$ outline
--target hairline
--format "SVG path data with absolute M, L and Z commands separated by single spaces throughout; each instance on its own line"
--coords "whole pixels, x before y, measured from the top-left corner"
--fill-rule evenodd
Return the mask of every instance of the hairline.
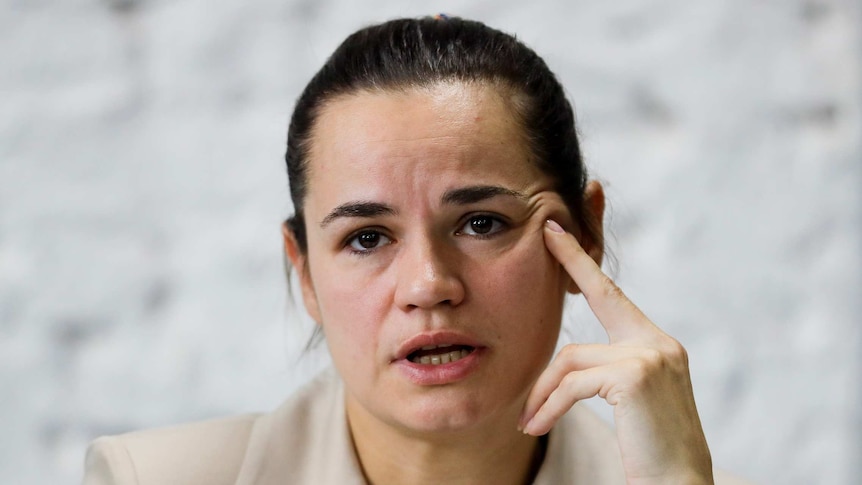
M 535 165 L 543 172 L 541 157 L 536 151 L 535 143 L 530 134 L 526 120 L 530 102 L 526 93 L 511 81 L 499 76 L 466 78 L 455 75 L 450 75 L 419 82 L 405 80 L 403 83 L 394 81 L 385 84 L 375 83 L 366 83 L 325 94 L 313 108 L 312 120 L 308 133 L 301 146 L 304 153 L 303 161 L 306 181 L 310 180 L 311 147 L 318 135 L 319 121 L 326 110 L 339 101 L 367 94 L 374 95 L 384 95 L 393 94 L 408 95 L 412 93 L 428 93 L 440 85 L 455 84 L 485 88 L 504 103 L 517 127 L 528 156 L 527 162 Z

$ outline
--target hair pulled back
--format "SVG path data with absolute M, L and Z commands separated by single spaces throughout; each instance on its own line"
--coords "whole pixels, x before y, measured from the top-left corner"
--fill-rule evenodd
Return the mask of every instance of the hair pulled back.
M 493 83 L 512 92 L 519 101 L 513 105 L 514 113 L 528 140 L 535 164 L 555 181 L 555 188 L 586 235 L 595 238 L 597 233 L 585 215 L 582 198 L 587 178 L 576 133 L 573 111 L 561 85 L 542 59 L 531 49 L 512 36 L 478 22 L 454 17 L 398 19 L 364 28 L 350 35 L 334 52 L 305 88 L 298 100 L 289 125 L 286 159 L 290 190 L 295 214 L 286 221 L 303 253 L 308 252 L 304 215 L 304 203 L 307 190 L 308 155 L 315 122 L 323 105 L 337 96 L 368 90 L 401 90 L 452 81 Z

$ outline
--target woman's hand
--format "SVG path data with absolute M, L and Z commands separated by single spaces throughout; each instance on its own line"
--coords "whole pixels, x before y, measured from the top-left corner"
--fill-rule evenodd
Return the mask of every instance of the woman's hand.
M 598 395 L 613 406 L 618 440 L 628 483 L 712 483 L 711 458 L 695 406 L 689 373 L 687 355 L 681 344 L 659 329 L 633 304 L 582 248 L 573 235 L 564 232 L 556 222 L 549 221 L 545 224 L 544 237 L 548 249 L 560 262 L 582 293 L 609 336 L 609 344 L 571 344 L 564 347 L 538 379 L 528 396 L 520 424 L 525 433 L 538 436 L 549 432 L 555 422 L 578 401 Z

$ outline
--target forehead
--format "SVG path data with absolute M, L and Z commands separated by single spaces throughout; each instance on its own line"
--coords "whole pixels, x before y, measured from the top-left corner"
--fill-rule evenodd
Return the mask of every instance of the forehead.
M 459 177 L 484 178 L 473 182 L 501 182 L 522 187 L 532 185 L 540 175 L 531 158 L 523 132 L 512 109 L 513 101 L 507 97 L 508 91 L 486 84 L 470 84 L 453 82 L 400 90 L 362 91 L 336 97 L 325 104 L 318 115 L 312 134 L 309 150 L 308 196 L 325 191 L 368 193 L 374 194 L 375 189 L 392 189 L 391 184 L 412 185 L 437 177 L 446 185 Z

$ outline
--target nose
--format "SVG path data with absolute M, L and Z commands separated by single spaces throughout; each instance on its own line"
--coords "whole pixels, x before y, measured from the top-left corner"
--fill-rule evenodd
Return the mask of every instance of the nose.
M 458 270 L 458 263 L 456 255 L 446 249 L 444 244 L 436 244 L 428 239 L 411 245 L 405 244 L 399 257 L 397 283 L 395 291 L 395 303 L 404 310 L 419 308 L 430 309 L 439 305 L 456 306 L 464 300 L 465 289 Z

